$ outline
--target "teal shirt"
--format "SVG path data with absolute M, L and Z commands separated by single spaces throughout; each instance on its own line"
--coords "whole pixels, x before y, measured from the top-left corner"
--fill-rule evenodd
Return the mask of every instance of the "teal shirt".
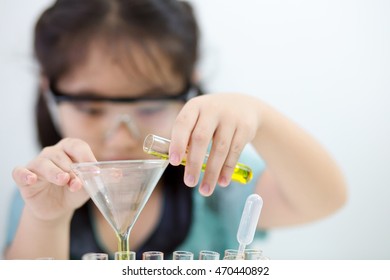
M 224 250 L 230 248 L 238 248 L 238 242 L 236 236 L 243 209 L 248 196 L 254 192 L 258 180 L 265 168 L 265 163 L 251 146 L 247 146 L 242 153 L 239 161 L 251 167 L 253 172 L 253 178 L 249 183 L 243 184 L 232 182 L 228 187 L 224 188 L 217 186 L 213 194 L 209 197 L 202 196 L 198 191 L 194 191 L 193 206 L 194 204 L 193 221 L 189 233 L 187 237 L 177 250 L 185 250 L 194 252 L 195 258 L 200 250 L 211 250 L 216 251 L 223 255 Z M 19 192 L 16 191 L 11 207 L 7 232 L 7 244 L 11 243 L 15 235 L 24 204 Z M 265 232 L 258 231 L 255 238 L 265 238 Z

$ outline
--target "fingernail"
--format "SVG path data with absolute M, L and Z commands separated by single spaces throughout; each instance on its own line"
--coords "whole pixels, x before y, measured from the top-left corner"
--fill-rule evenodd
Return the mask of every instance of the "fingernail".
M 69 190 L 72 192 L 76 192 L 78 190 L 78 186 L 74 184 L 76 183 L 75 180 L 72 180 L 69 185 Z
M 205 183 L 201 185 L 201 193 L 204 195 L 208 195 L 210 191 L 210 187 L 209 184 Z
M 195 182 L 195 177 L 193 175 L 189 174 L 190 175 L 186 175 L 185 180 L 186 185 L 191 186 L 191 187 L 194 186 Z
M 30 174 L 26 176 L 25 179 L 26 184 L 29 185 L 33 182 L 34 178 L 34 176 Z
M 174 165 L 179 165 L 180 163 L 180 159 L 178 154 L 174 152 L 172 154 L 171 152 L 169 159 L 171 164 Z
M 63 172 L 61 172 L 56 175 L 56 180 L 61 182 L 65 180 L 67 176 L 67 174 Z
M 225 176 L 221 176 L 219 180 L 219 184 L 222 186 L 227 186 L 229 182 Z

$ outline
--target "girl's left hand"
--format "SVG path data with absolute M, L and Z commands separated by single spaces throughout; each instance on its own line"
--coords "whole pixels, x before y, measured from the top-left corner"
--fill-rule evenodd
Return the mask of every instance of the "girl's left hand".
M 172 130 L 169 158 L 171 165 L 179 165 L 182 159 L 186 157 L 186 165 L 184 177 L 184 181 L 187 186 L 193 187 L 197 185 L 203 162 L 211 140 L 212 144 L 206 168 L 202 182 L 200 186 L 200 191 L 203 195 L 208 196 L 212 194 L 217 183 L 222 186 L 227 186 L 230 182 L 235 166 L 245 145 L 253 140 L 259 129 L 261 122 L 261 116 L 260 101 L 254 97 L 240 94 L 211 94 L 196 97 L 188 101 L 181 110 L 177 117 Z

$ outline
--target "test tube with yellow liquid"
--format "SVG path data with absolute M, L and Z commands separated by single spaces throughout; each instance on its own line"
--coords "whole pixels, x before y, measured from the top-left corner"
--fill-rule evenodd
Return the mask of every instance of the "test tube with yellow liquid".
M 164 138 L 153 134 L 150 134 L 144 139 L 143 150 L 147 153 L 162 159 L 169 159 L 169 150 L 170 140 Z M 250 167 L 246 165 L 241 163 L 237 163 L 234 170 L 231 180 L 243 184 L 245 184 L 251 181 L 253 175 Z M 182 159 L 181 165 L 186 165 L 186 159 Z M 206 162 L 202 166 L 202 171 L 205 171 L 206 167 Z M 208 154 L 206 154 L 205 160 L 207 163 Z

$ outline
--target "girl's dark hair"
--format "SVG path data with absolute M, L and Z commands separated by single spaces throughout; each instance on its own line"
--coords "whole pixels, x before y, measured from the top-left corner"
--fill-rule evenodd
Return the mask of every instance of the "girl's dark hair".
M 159 67 L 155 52 L 150 48 L 155 47 L 171 63 L 172 71 L 182 77 L 184 82 L 190 81 L 198 56 L 198 48 L 199 32 L 192 8 L 187 2 L 174 0 L 57 0 L 52 6 L 45 10 L 38 20 L 35 27 L 34 46 L 35 55 L 41 68 L 42 74 L 50 80 L 55 81 L 79 64 L 84 62 L 90 45 L 97 40 L 105 43 L 113 56 L 119 51 L 132 59 L 132 46 L 136 46 L 137 50 L 141 49 L 150 58 L 157 70 L 163 71 Z M 39 144 L 43 147 L 56 144 L 61 138 L 54 126 L 42 93 L 39 93 L 36 104 L 36 116 Z M 138 67 L 134 62 L 133 68 Z

